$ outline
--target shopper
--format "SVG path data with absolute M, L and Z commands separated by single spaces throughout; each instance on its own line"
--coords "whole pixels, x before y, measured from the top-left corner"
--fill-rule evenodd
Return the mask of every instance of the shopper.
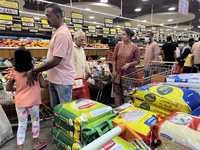
M 184 47 L 183 45 L 180 49 L 180 55 L 182 55 L 182 51 L 185 46 L 188 46 L 188 41 L 184 41 Z
M 194 55 L 194 67 L 198 69 L 200 68 L 200 38 L 199 36 L 198 42 L 193 45 L 192 47 L 192 51 Z
M 33 147 L 34 150 L 38 150 L 46 146 L 46 142 L 38 142 L 40 126 L 39 121 L 39 106 L 41 103 L 41 96 L 40 87 L 44 88 L 46 85 L 46 83 L 43 78 L 41 74 L 39 74 L 35 77 L 39 80 L 38 81 L 34 81 L 34 86 L 31 86 L 27 85 L 27 81 L 26 77 L 22 77 L 24 73 L 33 69 L 32 59 L 30 51 L 25 49 L 24 47 L 21 47 L 16 50 L 14 54 L 15 60 L 15 69 L 13 68 L 10 72 L 10 76 L 11 78 L 8 83 L 6 87 L 7 92 L 8 91 L 16 91 L 15 94 L 15 105 L 18 118 L 18 123 L 17 142 L 18 148 L 19 150 L 23 150 L 23 146 L 25 138 L 25 134 L 27 126 L 27 122 L 28 114 L 29 113 L 31 117 L 32 124 L 33 142 L 34 142 Z M 15 82 L 16 83 L 16 87 L 14 87 Z
M 164 61 L 173 61 L 171 62 L 177 61 L 176 52 L 176 47 L 174 43 L 172 43 L 172 38 L 173 37 L 169 36 L 167 38 L 167 43 L 164 44 L 162 48 L 164 55 L 163 53 L 163 57 Z
M 193 68 L 194 64 L 194 55 L 192 54 L 188 54 L 188 56 L 186 57 L 183 69 L 183 73 L 193 73 L 194 71 L 194 66 Z
M 51 3 L 45 7 L 45 14 L 47 18 L 46 19 L 51 27 L 55 27 L 56 31 L 52 34 L 51 39 L 51 41 L 47 56 L 47 62 L 43 65 L 27 73 L 27 82 L 30 86 L 34 84 L 33 80 L 36 80 L 37 73 L 47 70 L 47 75 L 49 83 L 50 92 L 51 100 L 51 105 L 53 109 L 57 104 L 66 102 L 71 101 L 72 97 L 72 90 L 75 78 L 75 68 L 74 64 L 73 45 L 71 34 L 66 26 L 63 22 L 62 10 L 57 4 Z
M 154 41 L 153 40 L 153 33 L 150 31 L 148 31 L 145 36 L 145 42 L 148 43 L 145 50 L 144 66 L 145 68 L 148 62 L 149 63 L 151 61 L 158 61 L 159 57 L 160 51 L 159 45 Z M 145 70 L 145 77 L 148 77 L 149 75 L 149 70 Z
M 116 45 L 114 41 L 108 43 L 109 49 L 109 50 L 106 56 L 106 63 L 109 64 L 110 72 L 112 72 L 113 68 L 112 63 L 112 59 L 114 51 L 114 49 Z
M 180 49 L 178 47 L 178 43 L 177 42 L 175 43 L 176 49 L 176 58 L 180 57 Z
M 134 67 L 140 63 L 140 50 L 137 45 L 133 44 L 131 41 L 131 37 L 134 36 L 134 32 L 127 28 L 123 30 L 122 33 L 121 40 L 124 41 L 116 45 L 113 55 L 113 76 L 116 78 L 119 74 L 122 75 L 128 74 L 133 72 L 136 71 L 136 67 Z M 117 107 L 121 104 L 122 96 L 122 84 L 121 79 L 119 84 L 114 83 L 115 101 L 115 107 Z
M 187 54 L 192 54 L 192 47 L 194 43 L 194 38 L 190 38 L 189 41 L 189 45 L 184 47 L 182 51 L 182 53 L 181 58 L 184 59 L 189 55 Z
M 82 45 L 83 44 L 85 43 L 85 33 L 81 30 L 80 30 L 76 32 L 74 36 L 73 49 L 74 56 L 75 70 L 75 77 L 78 78 L 85 78 L 86 73 L 87 74 L 92 78 L 92 77 L 89 67 L 88 62 L 87 64 L 85 53 L 83 48 Z

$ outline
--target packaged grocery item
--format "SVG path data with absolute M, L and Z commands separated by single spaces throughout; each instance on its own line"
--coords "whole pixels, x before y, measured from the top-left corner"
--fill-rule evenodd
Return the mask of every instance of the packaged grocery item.
M 81 129 L 81 127 L 85 126 L 88 124 L 108 115 L 113 114 L 113 111 L 111 107 L 98 102 L 87 99 L 80 99 L 82 100 L 73 101 L 58 105 L 54 108 L 54 111 L 55 115 L 63 121 L 67 123 L 70 126 L 72 126 L 76 129 L 74 130 L 80 131 Z
M 175 112 L 177 111 L 173 112 L 168 116 L 154 126 L 152 130 L 156 133 L 157 140 L 160 140 L 162 143 L 170 145 L 179 150 L 199 150 L 200 148 L 200 118 L 181 112 Z
M 192 90 L 169 85 L 167 84 L 161 84 L 153 85 L 149 84 L 149 85 L 144 86 L 135 90 L 133 93 L 133 97 L 143 100 L 149 103 L 166 109 L 172 111 L 181 111 L 187 113 L 188 113 L 194 110 L 199 106 L 200 106 L 200 95 L 196 92 Z
M 118 116 L 113 119 L 113 122 L 114 126 L 120 123 L 120 122 L 124 122 L 125 123 L 139 135 L 145 142 L 149 143 L 149 140 L 148 135 L 151 129 L 149 128 L 152 126 L 157 123 L 157 118 L 156 120 L 158 114 L 156 113 L 150 112 L 136 107 L 130 106 L 130 107 L 126 109 L 121 111 Z
M 135 107 L 141 108 L 146 110 L 149 111 L 157 113 L 163 115 L 165 118 L 167 116 L 172 112 L 168 110 L 152 104 L 142 101 L 136 98 L 133 103 Z
M 122 139 L 117 136 L 118 137 L 116 137 L 109 142 L 105 145 L 98 150 L 136 150 L 136 147 L 126 141 Z
M 59 145 L 62 145 L 60 146 L 68 150 L 80 150 L 82 146 L 82 145 L 76 142 L 72 139 L 66 134 L 59 129 L 58 129 L 54 127 L 53 127 L 51 131 L 54 139 L 57 143 L 56 145 L 58 149 L 58 146 L 57 146 L 59 142 Z

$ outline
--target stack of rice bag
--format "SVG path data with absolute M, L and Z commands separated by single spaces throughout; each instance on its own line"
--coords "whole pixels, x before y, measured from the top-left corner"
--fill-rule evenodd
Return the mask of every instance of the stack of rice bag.
M 114 118 L 117 114 L 114 113 L 111 107 L 88 99 L 82 99 L 74 101 L 58 105 L 54 108 L 54 112 L 56 117 L 54 121 L 57 128 L 54 127 L 52 130 L 52 134 L 54 139 L 54 145 L 56 149 L 64 150 L 67 149 L 78 150 L 85 145 L 91 142 L 96 139 L 100 136 L 104 134 L 108 131 L 113 128 L 112 122 L 112 118 Z
M 164 116 L 168 116 L 172 111 L 179 111 L 187 113 L 191 113 L 196 116 L 200 116 L 200 96 L 198 92 L 188 89 L 178 87 L 166 84 L 160 83 L 154 83 L 147 85 L 137 89 L 136 90 L 132 92 L 132 95 L 135 99 L 133 104 L 137 107 L 148 110 L 153 112 L 158 113 Z

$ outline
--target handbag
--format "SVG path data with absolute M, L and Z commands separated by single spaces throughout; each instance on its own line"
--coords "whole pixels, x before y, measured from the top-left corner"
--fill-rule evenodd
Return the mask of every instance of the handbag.
M 117 84 L 120 84 L 121 80 L 121 73 L 119 74 L 117 74 L 116 77 L 111 79 L 111 81 Z M 125 55 L 124 64 L 126 63 L 127 54 L 132 47 L 130 47 L 127 51 Z M 121 72 L 122 72 L 122 71 L 121 70 Z

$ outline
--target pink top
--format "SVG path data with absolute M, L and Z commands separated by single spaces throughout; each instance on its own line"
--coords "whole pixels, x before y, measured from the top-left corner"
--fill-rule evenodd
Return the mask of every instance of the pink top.
M 144 67 L 145 65 L 146 67 L 146 64 L 150 61 L 158 61 L 159 57 L 160 49 L 158 45 L 154 40 L 151 44 L 148 44 L 145 50 Z
M 28 107 L 41 104 L 41 97 L 40 86 L 39 81 L 34 81 L 34 86 L 31 86 L 27 85 L 27 77 L 23 77 L 23 75 L 26 73 L 24 72 L 18 72 L 14 70 L 14 68 L 13 67 L 10 71 L 10 74 L 11 80 L 15 80 L 16 84 L 15 101 L 15 106 L 18 107 Z
M 52 34 L 51 41 L 47 56 L 47 61 L 50 60 L 52 60 L 54 56 L 61 57 L 62 59 L 59 65 L 47 71 L 47 73 L 48 81 L 49 81 L 55 84 L 66 85 L 72 85 L 74 84 L 75 76 L 75 67 L 74 63 L 73 46 L 72 38 L 70 33 L 66 25 L 62 25 Z

